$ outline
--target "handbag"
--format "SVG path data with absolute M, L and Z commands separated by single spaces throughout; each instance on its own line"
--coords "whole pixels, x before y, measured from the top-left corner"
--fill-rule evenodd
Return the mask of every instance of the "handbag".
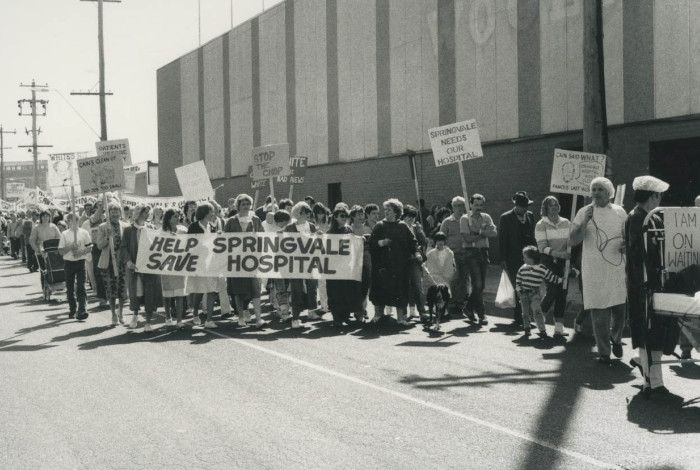
M 506 271 L 502 271 L 502 272 L 495 300 L 495 307 L 503 309 L 514 308 L 516 304 L 515 293 L 514 289 Z

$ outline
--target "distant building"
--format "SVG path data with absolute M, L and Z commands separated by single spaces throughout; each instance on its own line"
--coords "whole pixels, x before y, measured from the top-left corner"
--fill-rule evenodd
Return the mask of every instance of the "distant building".
M 34 166 L 33 161 L 4 161 L 4 171 L 5 193 L 7 196 L 7 188 L 9 183 L 24 183 L 25 188 L 32 188 L 34 179 Z M 38 160 L 38 186 L 45 191 L 47 190 L 47 181 L 48 165 L 46 160 Z M 15 198 L 6 198 L 10 200 Z
M 137 163 L 139 169 L 135 174 L 134 189 L 133 193 L 140 196 L 159 196 L 159 186 L 158 163 L 154 163 L 150 161 Z

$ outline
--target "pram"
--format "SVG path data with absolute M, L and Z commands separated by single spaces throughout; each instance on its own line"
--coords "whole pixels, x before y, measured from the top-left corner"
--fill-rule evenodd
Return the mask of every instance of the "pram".
M 650 251 L 652 238 L 659 246 L 652 249 L 659 249 L 661 288 L 656 292 L 651 289 L 647 291 L 645 306 L 646 325 L 650 330 L 654 316 L 672 317 L 676 319 L 681 329 L 696 350 L 700 351 L 700 294 L 691 295 L 697 290 L 698 279 L 690 283 L 686 283 L 687 287 L 683 289 L 684 293 L 670 292 L 670 279 L 677 274 L 669 271 L 666 246 L 666 229 L 657 227 L 652 221 L 655 214 L 663 215 L 666 210 L 679 208 L 671 208 L 661 207 L 648 212 L 643 224 L 645 254 Z M 652 361 L 651 350 L 647 350 L 648 356 L 648 364 L 698 363 L 700 360 L 688 359 L 681 359 L 678 355 L 676 359 Z M 696 215 L 700 218 L 700 208 L 682 208 Z M 649 258 L 645 256 L 644 282 L 649 286 L 646 262 Z M 645 382 L 649 384 L 649 378 L 645 376 Z M 697 268 L 696 264 L 693 268 Z
M 53 239 L 47 240 L 42 243 L 44 255 L 36 253 L 37 262 L 41 273 L 43 297 L 46 302 L 51 301 L 51 295 L 57 292 L 61 292 L 65 290 L 65 275 L 63 258 L 58 249 L 59 239 Z

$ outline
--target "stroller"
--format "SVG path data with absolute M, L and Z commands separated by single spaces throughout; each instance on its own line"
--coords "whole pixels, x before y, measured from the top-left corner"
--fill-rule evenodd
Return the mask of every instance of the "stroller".
M 676 318 L 682 334 L 686 336 L 696 350 L 700 352 L 700 293 L 696 292 L 700 289 L 700 277 L 696 274 L 700 271 L 700 267 L 696 264 L 687 267 L 678 273 L 668 265 L 666 245 L 666 229 L 656 227 L 652 221 L 655 214 L 662 215 L 671 208 L 660 207 L 651 211 L 646 217 L 643 224 L 644 234 L 644 250 L 648 254 L 652 238 L 658 244 L 661 281 L 661 288 L 655 291 L 651 289 L 647 292 L 645 306 L 646 323 L 649 330 L 655 316 Z M 654 364 L 667 364 L 699 362 L 700 360 L 682 359 L 676 355 L 677 359 L 653 361 Z M 683 208 L 695 212 L 700 216 L 700 208 Z M 649 286 L 647 275 L 647 269 L 644 269 L 645 283 Z M 652 364 L 650 349 L 647 363 Z M 645 381 L 649 384 L 649 377 L 644 377 Z
M 43 297 L 46 302 L 51 301 L 51 295 L 57 292 L 61 292 L 65 290 L 65 281 L 64 260 L 58 249 L 59 240 L 57 239 L 43 241 L 43 254 L 35 253 L 41 274 Z

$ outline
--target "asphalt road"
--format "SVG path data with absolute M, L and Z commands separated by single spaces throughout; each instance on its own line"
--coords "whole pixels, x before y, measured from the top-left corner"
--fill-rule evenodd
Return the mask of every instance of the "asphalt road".
M 110 327 L 109 311 L 93 312 L 85 323 L 67 319 L 66 304 L 40 301 L 38 274 L 30 274 L 16 262 L 0 257 L 0 467 L 9 469 L 66 468 L 446 468 L 538 469 L 549 468 L 700 468 L 700 366 L 664 366 L 667 387 L 678 396 L 652 403 L 637 396 L 640 375 L 626 364 L 633 351 L 626 345 L 624 361 L 607 367 L 595 364 L 592 340 L 569 337 L 569 342 L 524 338 L 508 326 L 509 320 L 489 306 L 489 324 L 479 328 L 457 319 L 444 325 L 444 336 L 431 336 L 420 327 L 400 328 L 393 324 L 337 331 L 326 321 L 305 323 L 305 329 L 293 331 L 274 325 L 263 330 L 241 329 L 228 320 L 214 330 L 189 327 L 178 332 L 161 327 L 151 334 Z

